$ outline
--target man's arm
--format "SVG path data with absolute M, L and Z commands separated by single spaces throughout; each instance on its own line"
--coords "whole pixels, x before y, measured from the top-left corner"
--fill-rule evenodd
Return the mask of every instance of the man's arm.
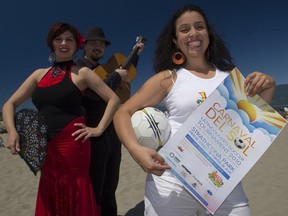
M 121 74 L 119 72 L 115 71 L 119 69 L 116 69 L 116 70 L 111 73 L 110 73 L 104 81 L 114 92 L 120 84 L 122 80 Z

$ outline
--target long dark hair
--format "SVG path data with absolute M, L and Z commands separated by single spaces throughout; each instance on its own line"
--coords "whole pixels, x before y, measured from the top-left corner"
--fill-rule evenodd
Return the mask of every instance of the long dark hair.
M 163 29 L 158 37 L 156 41 L 156 49 L 154 53 L 154 67 L 155 72 L 159 72 L 168 69 L 172 70 L 173 69 L 182 67 L 184 63 L 182 65 L 178 65 L 174 64 L 172 60 L 172 56 L 178 49 L 172 39 L 176 39 L 176 22 L 179 17 L 184 13 L 188 11 L 195 11 L 202 15 L 206 24 L 210 42 L 205 54 L 207 61 L 213 65 L 217 68 L 223 71 L 228 71 L 232 70 L 235 66 L 232 62 L 232 58 L 229 51 L 226 47 L 225 43 L 221 38 L 210 25 L 204 12 L 201 8 L 195 5 L 189 4 L 177 10 L 170 20 Z

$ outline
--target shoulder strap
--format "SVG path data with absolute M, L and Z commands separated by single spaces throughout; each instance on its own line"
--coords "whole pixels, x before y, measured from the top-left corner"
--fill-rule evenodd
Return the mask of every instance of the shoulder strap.
M 168 71 L 170 74 L 173 84 L 175 84 L 175 81 L 173 75 L 173 71 L 172 70 L 168 70 Z M 175 71 L 174 70 L 174 72 L 175 72 Z

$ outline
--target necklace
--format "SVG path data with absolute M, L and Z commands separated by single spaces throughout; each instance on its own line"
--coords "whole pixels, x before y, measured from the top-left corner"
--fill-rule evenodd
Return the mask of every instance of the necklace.
M 59 67 L 57 67 L 59 66 L 55 67 L 51 74 L 50 74 L 52 78 L 55 78 L 63 74 L 64 72 L 65 74 L 65 70 L 63 70 Z
M 54 62 L 53 64 L 53 68 L 54 68 L 50 75 L 51 75 L 52 78 L 55 78 L 61 75 L 66 72 L 66 71 L 68 67 L 69 66 L 74 65 L 73 60 L 67 60 L 69 61 L 58 62 Z

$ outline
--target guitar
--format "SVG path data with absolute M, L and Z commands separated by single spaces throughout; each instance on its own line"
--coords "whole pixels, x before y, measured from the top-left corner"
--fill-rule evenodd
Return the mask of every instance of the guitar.
M 138 53 L 140 48 L 136 46 L 139 42 L 145 44 L 146 40 L 144 37 L 140 36 L 139 35 L 136 39 L 136 43 L 133 49 L 127 58 L 123 54 L 119 53 L 114 53 L 108 60 L 106 64 L 103 64 L 96 67 L 93 71 L 97 74 L 99 75 L 102 80 L 105 80 L 110 73 L 114 71 L 118 68 L 120 68 L 120 67 L 129 71 L 127 80 L 121 82 L 119 86 L 115 91 L 116 95 L 117 94 L 121 101 L 121 103 L 123 103 L 129 99 L 131 92 L 130 83 L 136 76 L 136 69 L 132 62 Z

